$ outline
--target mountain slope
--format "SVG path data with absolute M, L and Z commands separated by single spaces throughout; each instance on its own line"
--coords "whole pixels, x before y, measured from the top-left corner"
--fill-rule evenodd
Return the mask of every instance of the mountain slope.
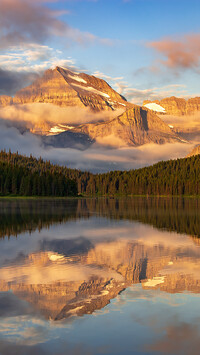
M 97 123 L 82 125 L 72 131 L 88 134 L 89 137 L 98 141 L 101 141 L 101 138 L 110 138 L 109 144 L 112 145 L 112 138 L 114 140 L 118 139 L 119 145 L 123 145 L 134 146 L 140 145 L 151 142 L 160 144 L 168 142 L 174 142 L 181 141 L 179 137 L 157 116 L 149 110 L 136 106 L 126 111 L 121 115 L 109 121 L 101 123 Z
M 71 148 L 80 150 L 84 150 L 90 147 L 94 142 L 94 140 L 90 138 L 88 134 L 78 132 L 74 132 L 70 130 L 69 130 L 56 135 L 48 136 L 44 136 L 43 135 L 42 140 L 45 146 L 52 146 L 56 148 Z
M 109 110 L 114 110 L 118 108 L 128 107 L 133 106 L 107 84 L 104 80 L 82 73 L 76 73 L 60 67 L 56 67 L 54 70 L 50 69 L 45 72 L 43 76 L 35 81 L 29 86 L 17 92 L 13 100 L 13 103 L 21 104 L 37 102 L 44 103 L 51 103 L 60 106 L 69 106 L 88 107 L 94 111 Z

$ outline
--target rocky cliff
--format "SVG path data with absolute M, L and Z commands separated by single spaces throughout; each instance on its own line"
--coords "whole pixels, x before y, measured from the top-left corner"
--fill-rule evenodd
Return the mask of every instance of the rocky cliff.
M 136 105 L 135 107 L 128 109 L 121 115 L 107 122 L 99 123 L 88 124 L 80 126 L 71 132 L 79 132 L 87 134 L 90 138 L 102 142 L 102 138 L 106 138 L 110 139 L 107 142 L 112 145 L 112 141 L 117 141 L 118 145 L 125 146 L 135 146 L 153 142 L 153 143 L 162 144 L 168 142 L 175 142 L 180 141 L 180 138 L 157 116 L 148 109 L 144 109 Z
M 185 115 L 189 115 L 194 114 L 199 111 L 200 111 L 200 97 L 191 98 L 187 100 L 186 100 L 182 98 L 178 98 L 173 96 L 174 97 L 165 98 L 159 101 L 159 100 L 152 101 L 148 100 L 143 101 L 143 105 L 150 103 L 155 103 L 163 107 L 168 115 L 180 116 Z

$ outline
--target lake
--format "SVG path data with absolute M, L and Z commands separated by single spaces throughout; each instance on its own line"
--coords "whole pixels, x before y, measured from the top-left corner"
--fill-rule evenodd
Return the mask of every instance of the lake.
M 22 200 L 0 199 L 0 354 L 38 355 L 55 354 L 59 355 L 142 354 L 199 354 L 200 342 L 200 200 L 187 198 L 127 198 L 51 199 Z

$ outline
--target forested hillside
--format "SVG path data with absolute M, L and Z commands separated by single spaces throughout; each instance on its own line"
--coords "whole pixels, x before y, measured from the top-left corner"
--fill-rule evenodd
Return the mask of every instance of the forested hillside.
M 87 183 L 87 193 L 94 193 L 94 192 L 102 194 L 122 194 L 145 195 L 200 195 L 200 155 L 199 155 L 188 158 L 173 160 L 163 162 L 163 161 L 151 166 L 140 169 L 121 172 L 122 171 L 117 171 L 90 177 L 90 179 Z
M 61 197 L 68 196 L 77 196 L 77 185 L 76 180 L 71 179 L 63 173 L 62 169 L 57 169 L 52 164 L 43 162 L 41 158 L 38 160 L 32 157 L 29 158 L 14 154 L 2 152 L 0 154 L 0 195 L 4 196 L 9 195 L 32 196 L 57 196 Z
M 29 196 L 73 196 L 79 193 L 90 195 L 192 195 L 200 195 L 200 155 L 194 156 L 187 158 L 160 162 L 152 166 L 134 170 L 126 171 L 115 171 L 104 174 L 94 174 L 64 167 L 46 162 L 41 159 L 37 159 L 31 156 L 27 158 L 16 153 L 0 151 L 0 195 L 7 195 L 11 194 Z

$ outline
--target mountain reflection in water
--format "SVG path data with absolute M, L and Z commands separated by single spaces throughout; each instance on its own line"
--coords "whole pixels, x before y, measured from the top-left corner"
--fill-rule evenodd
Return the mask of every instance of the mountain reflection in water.
M 89 314 L 97 315 L 100 310 L 103 312 L 112 308 L 116 301 L 116 307 L 122 311 L 124 302 L 128 306 L 130 300 L 129 296 L 132 292 L 131 300 L 136 302 L 138 289 L 141 300 L 153 295 L 161 299 L 167 295 L 174 298 L 179 294 L 192 294 L 198 296 L 200 292 L 200 246 L 199 242 L 200 220 L 199 207 L 200 201 L 196 199 L 136 198 L 103 199 L 58 200 L 0 200 L 0 316 L 4 324 L 8 319 L 28 317 L 32 322 L 35 317 L 41 321 L 54 321 L 55 327 L 59 326 L 61 320 L 70 324 L 80 317 Z M 1 337 L 7 338 L 5 327 L 0 328 L 0 351 L 1 349 Z M 146 353 L 157 351 L 154 345 L 150 345 Z M 106 354 L 115 353 L 107 351 Z

